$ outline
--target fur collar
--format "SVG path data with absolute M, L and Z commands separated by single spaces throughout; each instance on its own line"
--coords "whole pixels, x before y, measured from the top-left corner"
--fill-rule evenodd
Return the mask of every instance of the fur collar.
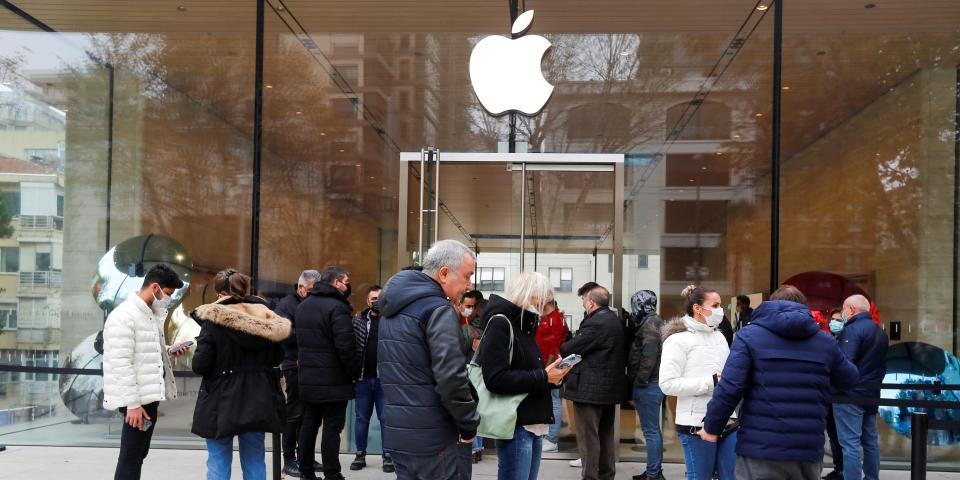
M 291 322 L 285 318 L 277 315 L 264 305 L 256 303 L 240 303 L 224 304 L 219 302 L 200 306 L 195 310 L 196 316 L 202 320 L 209 321 L 228 328 L 276 342 L 283 341 L 289 337 L 291 330 Z
M 698 333 L 709 333 L 717 330 L 709 327 L 698 322 L 688 315 L 684 315 L 684 316 L 671 319 L 669 322 L 665 323 L 661 333 L 662 341 L 664 341 L 669 337 L 674 334 L 685 332 Z

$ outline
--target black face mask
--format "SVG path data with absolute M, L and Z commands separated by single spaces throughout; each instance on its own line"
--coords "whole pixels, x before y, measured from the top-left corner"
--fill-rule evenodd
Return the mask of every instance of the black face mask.
M 350 284 L 346 284 L 346 289 L 342 294 L 345 299 L 350 297 L 350 296 L 352 292 L 352 287 Z
M 370 308 L 371 308 L 371 312 L 375 314 L 375 315 L 379 315 L 380 314 L 379 307 L 379 302 L 378 300 L 374 300 Z

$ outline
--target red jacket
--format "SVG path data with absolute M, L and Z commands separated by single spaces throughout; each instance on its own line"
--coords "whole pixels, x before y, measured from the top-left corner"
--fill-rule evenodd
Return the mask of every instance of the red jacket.
M 541 350 L 545 362 L 550 362 L 551 358 L 560 356 L 560 346 L 566 339 L 568 333 L 568 329 L 564 322 L 564 316 L 559 310 L 555 310 L 551 313 L 542 317 L 536 331 L 535 338 L 538 345 Z

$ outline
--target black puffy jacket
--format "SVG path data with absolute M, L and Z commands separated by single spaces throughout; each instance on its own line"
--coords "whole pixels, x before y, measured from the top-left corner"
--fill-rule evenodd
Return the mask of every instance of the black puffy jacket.
M 450 304 L 439 284 L 423 272 L 409 270 L 398 273 L 387 282 L 378 301 L 382 316 L 379 328 L 378 355 L 378 371 L 384 394 L 384 447 L 391 451 L 413 455 L 435 455 L 458 442 L 458 437 L 470 439 L 475 436 L 479 420 L 466 369 L 466 359 L 460 347 L 460 316 Z
M 358 379 L 362 364 L 359 357 L 352 322 L 351 307 L 341 293 L 329 284 L 317 283 L 308 295 L 297 308 L 295 330 L 298 348 L 300 400 L 312 403 L 346 401 L 355 398 L 355 385 Z
M 203 377 L 196 404 L 191 432 L 204 438 L 221 438 L 247 432 L 280 432 L 283 425 L 282 407 L 284 403 L 277 373 L 274 369 L 282 359 L 281 343 L 290 333 L 290 322 L 270 311 L 263 300 L 257 297 L 248 297 L 241 300 L 229 298 L 198 307 L 191 315 L 201 326 L 192 363 L 192 370 Z
M 542 354 L 534 337 L 538 317 L 503 298 L 492 294 L 483 314 L 483 323 L 487 325 L 478 352 L 478 362 L 481 367 L 485 385 L 492 393 L 509 395 L 527 393 L 527 397 L 519 404 L 517 422 L 519 426 L 542 424 L 552 424 L 554 420 L 550 390 Z M 510 331 L 506 321 L 497 315 L 502 315 L 510 321 L 513 329 L 514 341 L 512 362 L 508 362 L 509 355 Z
M 624 335 L 619 316 L 609 308 L 601 307 L 586 316 L 573 339 L 561 345 L 561 354 L 565 357 L 571 354 L 579 354 L 583 360 L 573 368 L 566 378 L 564 385 L 563 398 L 576 402 L 600 405 L 618 404 L 625 398 L 627 381 L 625 372 Z
M 295 293 L 291 293 L 280 300 L 274 309 L 275 313 L 290 320 L 292 329 L 289 337 L 282 342 L 284 353 L 283 361 L 281 366 L 284 371 L 296 370 L 298 352 L 295 331 L 295 317 L 296 309 L 303 300 Z

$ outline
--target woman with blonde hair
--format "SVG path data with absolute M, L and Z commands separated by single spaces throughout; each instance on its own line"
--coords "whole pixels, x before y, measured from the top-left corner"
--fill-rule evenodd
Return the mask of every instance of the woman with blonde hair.
M 729 353 L 729 348 L 725 338 L 718 328 L 724 317 L 720 295 L 714 290 L 706 287 L 690 285 L 682 292 L 685 302 L 685 316 L 670 322 L 663 327 L 663 343 L 659 377 L 660 387 L 664 394 L 677 397 L 675 424 L 684 454 L 688 480 L 710 480 L 716 470 L 719 480 L 733 480 L 735 476 L 736 452 L 736 430 L 735 423 L 725 430 L 718 442 L 714 443 L 702 440 L 699 435 L 707 408 Z
M 569 370 L 557 369 L 560 359 L 546 366 L 534 335 L 540 314 L 553 296 L 552 286 L 548 278 L 536 272 L 523 272 L 510 283 L 504 297 L 491 295 L 483 315 L 484 334 L 478 349 L 477 360 L 481 367 L 485 386 L 491 393 L 509 395 L 528 394 L 518 407 L 517 423 L 512 440 L 496 440 L 498 459 L 498 480 L 535 480 L 538 476 L 542 451 L 542 439 L 554 421 L 551 389 L 559 385 Z

